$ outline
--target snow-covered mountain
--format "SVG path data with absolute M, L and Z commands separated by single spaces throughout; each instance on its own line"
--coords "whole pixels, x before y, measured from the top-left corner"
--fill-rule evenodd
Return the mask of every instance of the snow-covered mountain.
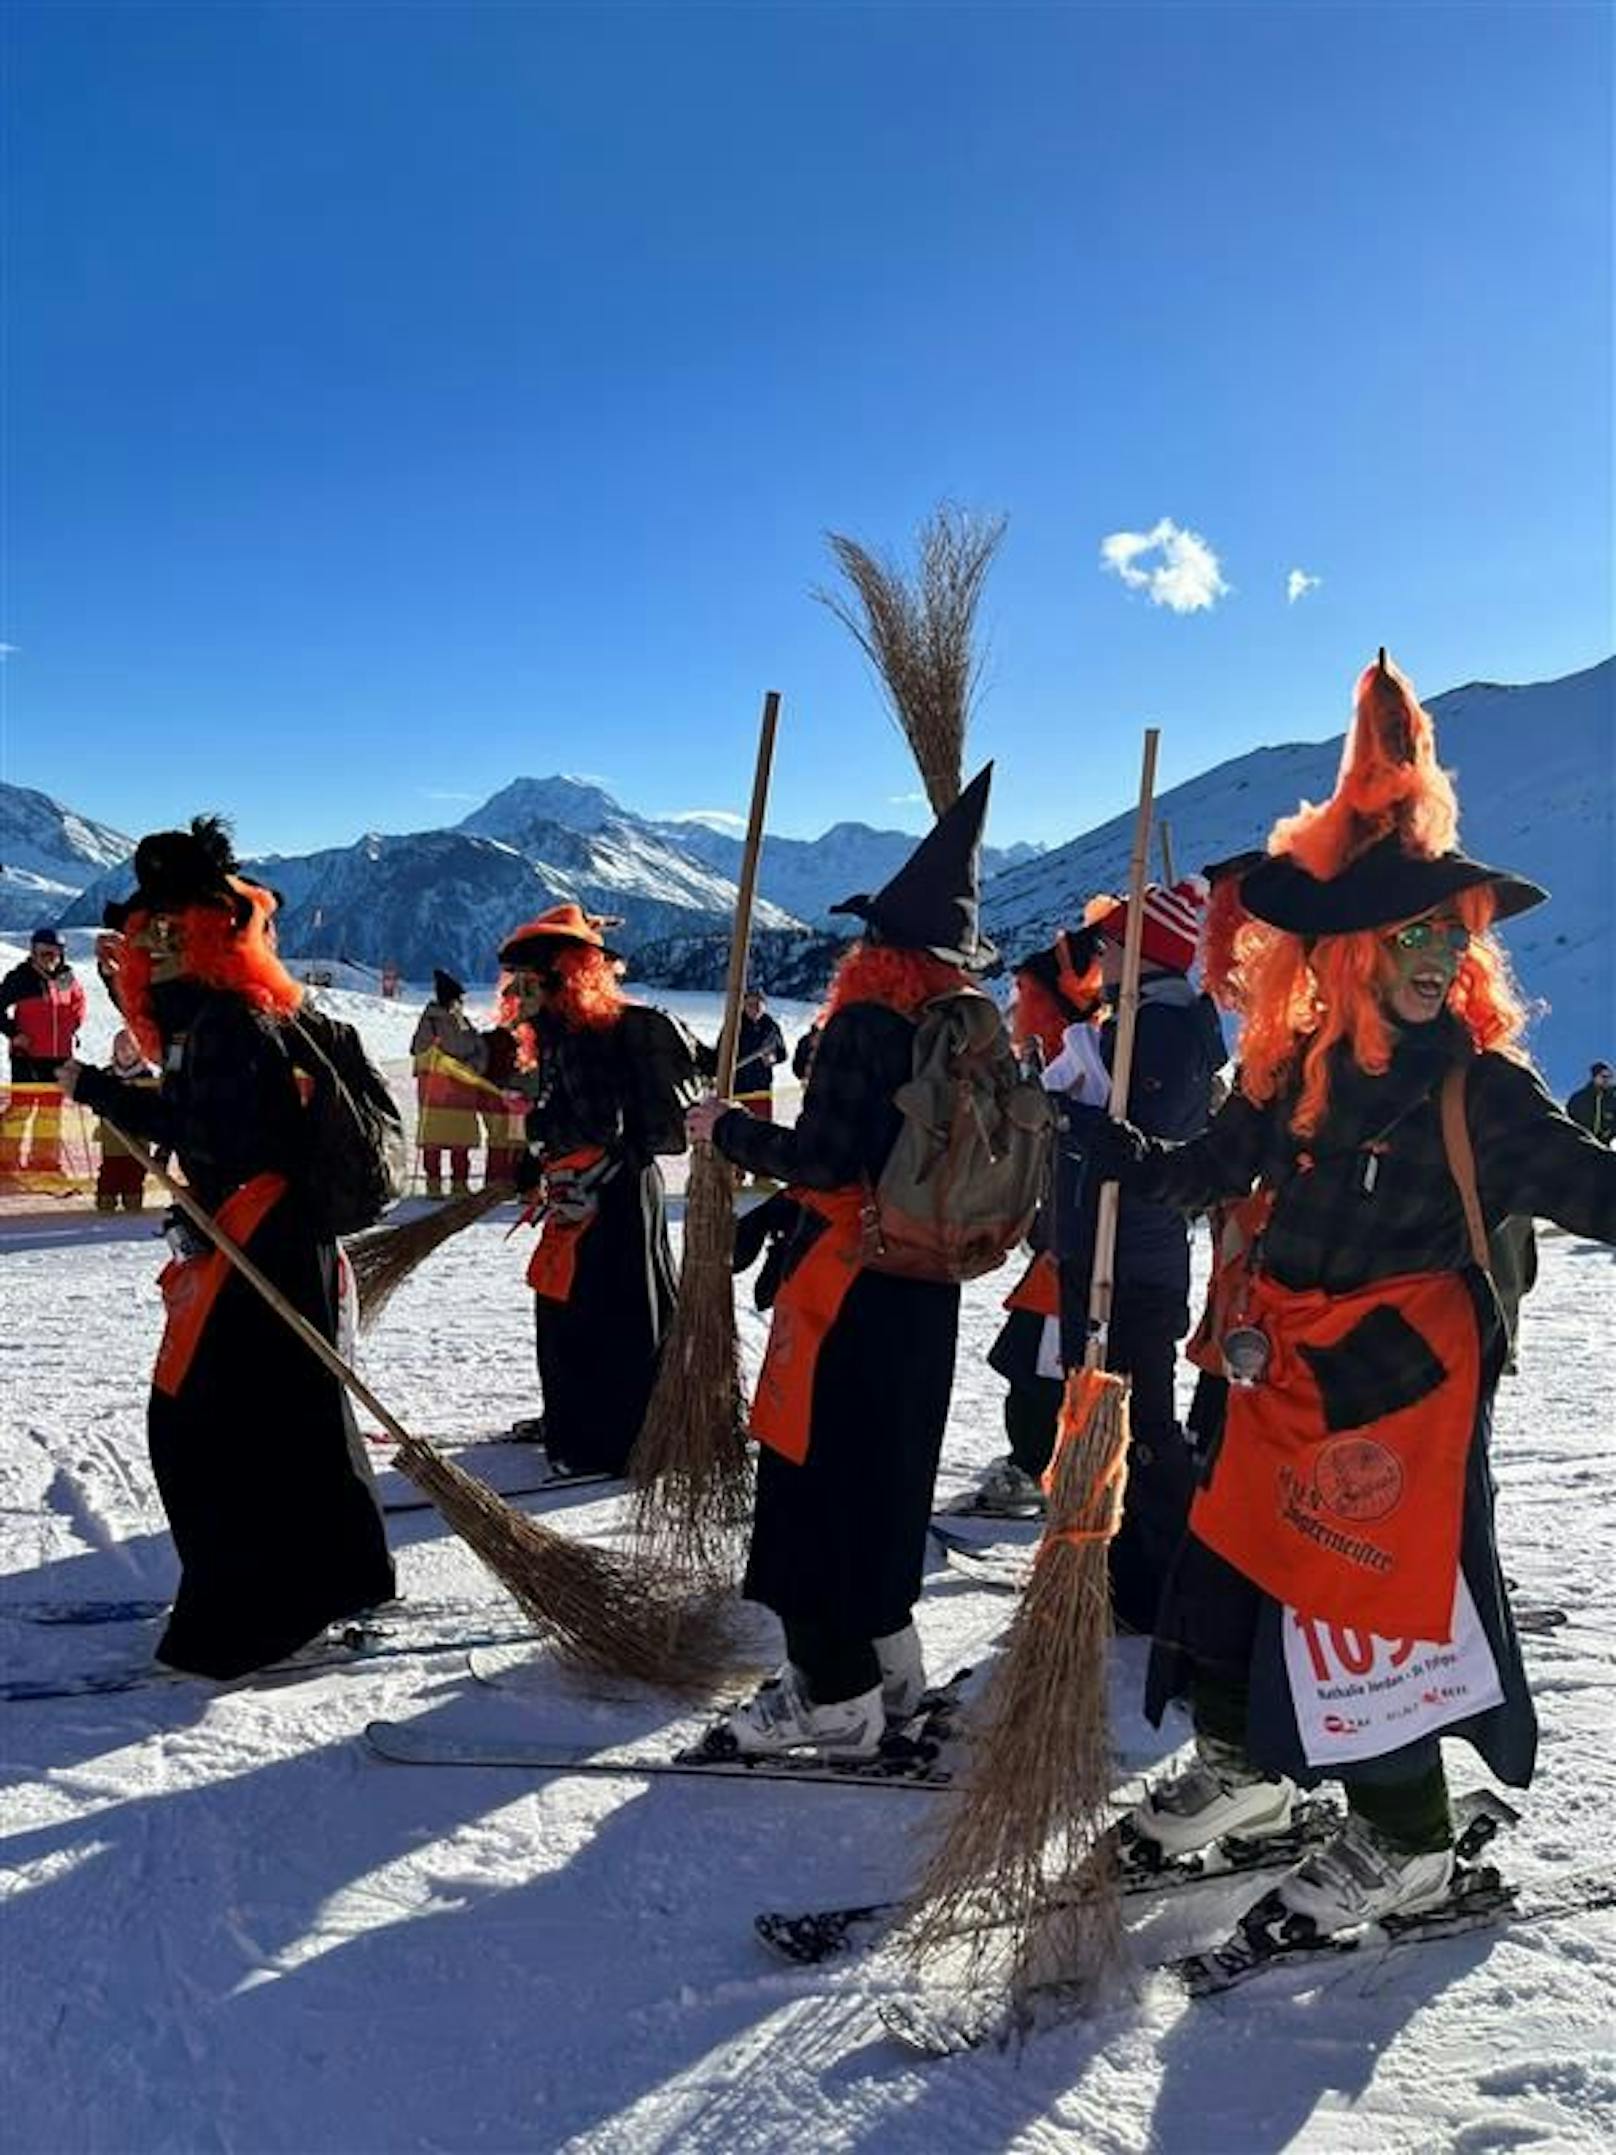
M 1563 1091 L 1582 1080 L 1591 1059 L 1616 1053 L 1616 810 L 1616 658 L 1572 676 L 1531 686 L 1468 685 L 1431 699 L 1442 762 L 1458 776 L 1465 850 L 1532 876 L 1550 890 L 1553 901 L 1512 925 L 1507 939 L 1524 989 L 1548 1005 L 1533 1028 L 1532 1047 L 1550 1080 Z M 1333 788 L 1343 742 L 1339 733 L 1332 739 L 1256 749 L 1161 795 L 1157 815 L 1169 824 L 1180 874 L 1264 841 L 1274 821 L 1304 799 L 1325 799 Z M 1089 896 L 1125 883 L 1133 819 L 1129 810 L 1031 863 L 998 876 L 983 898 L 987 929 L 1010 955 L 1049 942 L 1057 927 L 1074 919 Z
M 602 829 L 592 837 L 537 819 L 526 826 L 524 847 L 459 829 L 390 836 L 370 834 L 353 845 L 304 855 L 248 858 L 243 868 L 281 891 L 285 902 L 278 924 L 282 949 L 298 958 L 343 958 L 370 965 L 397 964 L 408 977 L 429 977 L 433 967 L 446 967 L 474 984 L 493 978 L 498 944 L 517 923 L 566 899 L 622 919 L 611 938 L 631 959 L 642 942 L 728 926 L 736 899 L 733 884 L 664 846 L 638 847 L 631 832 Z M 128 870 L 118 869 L 95 881 L 66 909 L 64 920 L 75 926 L 95 923 L 107 898 L 127 894 Z M 774 908 L 764 907 L 760 924 L 773 929 L 795 925 Z
M 877 891 L 905 860 L 916 844 L 916 834 L 875 828 L 858 821 L 838 822 L 813 841 L 766 835 L 759 870 L 759 888 L 770 900 L 800 920 L 844 934 L 848 927 L 844 917 L 831 915 L 829 908 L 851 894 Z M 696 818 L 654 824 L 684 849 L 731 878 L 739 876 L 743 848 L 740 838 Z M 1023 842 L 1008 848 L 983 847 L 983 871 L 987 878 L 1039 855 L 1041 848 Z
M 132 855 L 134 841 L 112 828 L 83 817 L 45 793 L 0 782 L 0 931 L 27 933 L 33 926 L 59 918 L 74 894 L 95 875 Z

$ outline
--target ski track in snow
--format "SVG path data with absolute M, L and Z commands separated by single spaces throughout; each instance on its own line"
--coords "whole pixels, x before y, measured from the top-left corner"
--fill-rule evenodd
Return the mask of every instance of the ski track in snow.
M 940 1799 L 836 1789 L 528 1778 L 515 1771 L 419 1771 L 376 1764 L 356 1740 L 369 1718 L 518 1729 L 604 1742 L 672 1725 L 688 1708 L 580 1696 L 559 1676 L 522 1700 L 474 1684 L 454 1655 L 346 1667 L 271 1686 L 168 1685 L 120 1696 L 0 1707 L 5 1720 L 3 2020 L 9 2148 L 60 2155 L 503 2150 L 990 2150 L 1252 2155 L 1292 2147 L 1346 2154 L 1608 2147 L 1616 2130 L 1616 1924 L 1605 1914 L 1262 1979 L 1226 2000 L 1190 2005 L 1159 1975 L 1094 2022 L 1046 2031 L 1024 2049 L 922 2065 L 886 2039 L 872 2005 L 906 1978 L 881 1957 L 796 1971 L 767 1957 L 750 1932 L 756 1909 L 881 1896 L 903 1885 Z M 18 1677 L 122 1665 L 150 1647 L 150 1627 L 49 1628 L 3 1619 L 4 1600 L 163 1594 L 175 1568 L 143 1452 L 143 1402 L 156 1333 L 155 1246 L 86 1233 L 52 1248 L 3 1248 L 10 1338 L 0 1468 L 0 1637 Z M 1552 1234 L 1524 1324 L 1521 1375 L 1503 1385 L 1495 1447 L 1505 1559 L 1527 1595 L 1564 1604 L 1575 1622 L 1528 1647 L 1544 1721 L 1540 1778 L 1501 1860 L 1524 1879 L 1608 1859 L 1616 1785 L 1611 1753 L 1612 1256 Z M 398 1296 L 364 1351 L 366 1377 L 405 1420 L 446 1438 L 492 1434 L 535 1405 L 525 1252 L 496 1217 L 451 1242 Z M 957 1492 L 1000 1450 L 1000 1386 L 983 1365 L 1005 1281 L 969 1288 L 940 1499 Z M 920 1617 L 934 1674 L 984 1658 L 1011 1608 L 937 1560 Z M 404 1591 L 508 1603 L 430 1512 L 390 1521 Z M 1210 1887 L 1130 1920 L 1153 1955 L 1206 1943 L 1240 1906 L 1241 1887 Z M 1124 1647 L 1112 1671 L 1120 1745 L 1134 1766 L 1169 1749 L 1136 1712 L 1141 1655 Z M 572 1532 L 609 1535 L 621 1501 L 579 1490 L 548 1511 Z M 743 1294 L 742 1341 L 754 1364 L 764 1329 Z M 1458 1786 L 1482 1777 L 1470 1753 L 1450 1748 Z

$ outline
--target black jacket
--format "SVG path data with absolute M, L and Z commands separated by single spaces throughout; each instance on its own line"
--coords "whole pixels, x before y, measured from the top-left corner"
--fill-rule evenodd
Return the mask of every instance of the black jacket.
M 1566 1103 L 1566 1113 L 1571 1120 L 1587 1131 L 1600 1142 L 1608 1146 L 1616 1142 L 1616 1086 L 1599 1087 L 1591 1080 L 1570 1096 Z
M 1280 1285 L 1342 1293 L 1397 1274 L 1464 1268 L 1470 1256 L 1462 1205 L 1442 1140 L 1438 1093 L 1453 1061 L 1469 1059 L 1466 1106 L 1483 1216 L 1489 1231 L 1510 1215 L 1546 1218 L 1589 1238 L 1616 1243 L 1616 1156 L 1563 1115 L 1530 1068 L 1494 1052 L 1474 1056 L 1459 1021 L 1446 1016 L 1400 1034 L 1385 1074 L 1363 1073 L 1343 1046 L 1333 1067 L 1329 1106 L 1318 1132 L 1304 1140 L 1287 1128 L 1293 1101 L 1284 1095 L 1260 1108 L 1236 1092 L 1203 1137 L 1180 1147 L 1153 1144 L 1149 1157 L 1125 1177 L 1126 1185 L 1191 1212 L 1245 1194 L 1261 1180 L 1279 1192 L 1264 1240 L 1264 1263 Z
M 782 1031 L 774 1017 L 766 1012 L 754 1020 L 743 1013 L 739 1025 L 734 1090 L 738 1097 L 772 1092 L 774 1065 L 786 1059 L 787 1051 Z

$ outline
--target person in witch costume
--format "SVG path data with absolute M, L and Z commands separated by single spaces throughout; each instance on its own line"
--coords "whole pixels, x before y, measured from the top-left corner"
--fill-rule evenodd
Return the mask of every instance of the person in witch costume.
M 924 1664 L 911 1613 L 920 1596 L 933 1491 L 951 1392 L 959 1311 L 958 1286 L 869 1270 L 862 1261 L 864 1210 L 901 1129 L 896 1094 L 910 1080 L 917 1019 L 930 999 L 965 987 L 996 958 L 979 929 L 980 845 L 992 766 L 973 779 L 882 891 L 834 907 L 866 924 L 835 972 L 799 1118 L 791 1128 L 761 1123 L 732 1102 L 706 1099 L 687 1118 L 692 1138 L 708 1138 L 734 1166 L 781 1183 L 797 1206 L 750 1424 L 762 1447 L 744 1595 L 771 1608 L 784 1625 L 786 1664 L 726 1721 L 741 1750 L 759 1754 L 802 1747 L 857 1756 L 877 1749 L 888 1719 L 906 1719 L 924 1693 Z
M 516 1166 L 517 1189 L 529 1197 L 541 1232 L 527 1275 L 535 1295 L 536 1352 L 543 1403 L 542 1423 L 518 1425 L 519 1433 L 542 1433 L 552 1473 L 622 1475 L 643 1422 L 677 1289 L 658 1156 L 685 1151 L 684 1111 L 697 1092 L 694 1043 L 666 1013 L 627 1001 L 620 984 L 623 961 L 604 942 L 605 922 L 566 902 L 518 928 L 501 946 L 503 1032 L 489 1036 L 486 1069 L 492 1081 L 527 1097 L 526 1150 Z
M 151 1462 L 182 1568 L 179 1590 L 156 1655 L 165 1664 L 223 1680 L 284 1659 L 335 1622 L 393 1598 L 394 1574 L 372 1476 L 344 1391 L 228 1262 L 175 1212 L 167 1229 L 176 1254 L 161 1277 L 167 1316 L 147 1413 Z M 199 817 L 189 829 L 148 834 L 137 847 L 115 978 L 125 1022 L 162 1077 L 155 1091 L 70 1061 L 61 1070 L 64 1089 L 134 1138 L 175 1153 L 193 1194 L 290 1302 L 330 1342 L 337 1334 L 337 1244 L 316 1225 L 307 1197 L 310 1156 L 302 1086 L 287 1037 L 303 998 L 268 942 L 273 895 L 239 875 L 224 825 Z
M 1362 675 L 1335 796 L 1276 825 L 1266 857 L 1237 878 L 1243 921 L 1223 936 L 1210 984 L 1244 1020 L 1237 1091 L 1202 1138 L 1174 1148 L 1118 1123 L 1089 1128 L 1090 1171 L 1162 1203 L 1227 1209 L 1209 1304 L 1191 1356 L 1223 1377 L 1221 1426 L 1158 1617 L 1147 1704 L 1158 1718 L 1169 1696 L 1187 1697 L 1197 1733 L 1193 1762 L 1153 1786 L 1130 1818 L 1134 1832 L 1172 1853 L 1285 1826 L 1296 1787 L 1338 1777 L 1349 1800 L 1343 1828 L 1289 1872 L 1277 1890 L 1281 1916 L 1326 1933 L 1441 1902 L 1454 1872 L 1453 1838 L 1440 1738 L 1464 1736 L 1505 1783 L 1526 1786 L 1534 1768 L 1536 1727 L 1494 1538 L 1487 1446 L 1504 1333 L 1487 1267 L 1487 1230 L 1509 1214 L 1547 1216 L 1579 1235 L 1616 1242 L 1616 1162 L 1550 1100 L 1520 1046 L 1524 1017 L 1492 926 L 1544 900 L 1538 886 L 1458 850 L 1456 798 L 1411 685 L 1384 655 Z

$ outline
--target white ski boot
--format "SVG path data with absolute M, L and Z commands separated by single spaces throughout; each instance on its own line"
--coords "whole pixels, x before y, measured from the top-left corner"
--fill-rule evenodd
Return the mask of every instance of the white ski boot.
M 788 1663 L 761 1686 L 751 1699 L 731 1712 L 720 1725 L 731 1733 L 739 1749 L 747 1755 L 768 1755 L 794 1751 L 809 1751 L 833 1758 L 873 1756 L 878 1749 L 886 1726 L 881 1687 L 831 1705 L 816 1705 L 807 1697 L 799 1670 Z
M 873 1640 L 881 1671 L 881 1696 L 887 1725 L 900 1725 L 910 1720 L 918 1710 L 926 1689 L 926 1681 L 922 1649 L 916 1629 L 912 1623 L 900 1631 Z
M 1454 1878 L 1455 1854 L 1452 1847 L 1423 1852 L 1407 1851 L 1389 1842 L 1362 1818 L 1350 1813 L 1341 1828 L 1320 1847 L 1310 1851 L 1273 1889 L 1290 1913 L 1310 1919 L 1320 1935 L 1357 1928 L 1392 1914 L 1412 1913 L 1444 1901 Z
M 1123 1823 L 1131 1834 L 1154 1844 L 1169 1858 L 1204 1849 L 1229 1834 L 1258 1837 L 1285 1831 L 1290 1823 L 1295 1786 L 1287 1777 L 1264 1777 L 1239 1748 L 1205 1735 L 1196 1735 L 1194 1756 L 1188 1765 L 1152 1784 Z
M 995 1463 L 985 1476 L 979 1488 L 973 1508 L 980 1515 L 1016 1519 L 1042 1517 L 1048 1508 L 1039 1480 L 1020 1467 L 1013 1458 L 1007 1457 Z

